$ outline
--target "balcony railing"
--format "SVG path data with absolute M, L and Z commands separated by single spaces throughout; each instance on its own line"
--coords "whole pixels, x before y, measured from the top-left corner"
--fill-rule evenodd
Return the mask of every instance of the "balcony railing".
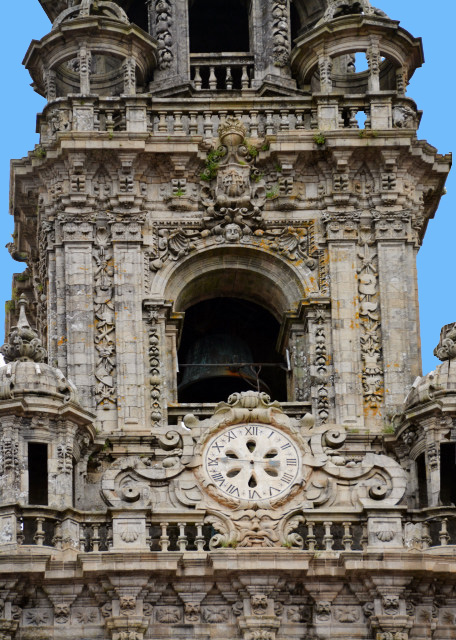
M 109 513 L 86 512 L 70 509 L 60 514 L 56 509 L 44 507 L 23 507 L 9 505 L 0 508 L 0 516 L 3 528 L 0 538 L 0 551 L 11 553 L 12 547 L 63 549 L 71 548 L 82 553 L 92 553 L 116 551 L 113 540 L 113 516 Z M 329 552 L 333 553 L 356 552 L 361 553 L 369 551 L 369 514 L 345 513 L 309 509 L 301 512 L 300 522 L 294 529 L 293 549 L 311 553 Z M 152 514 L 146 517 L 146 546 L 151 552 L 162 553 L 209 552 L 218 549 L 223 550 L 224 546 L 216 543 L 218 532 L 211 518 L 206 522 L 204 513 L 198 513 L 190 518 L 185 514 Z M 403 514 L 402 521 L 404 547 L 426 552 L 444 552 L 445 548 L 456 546 L 456 508 L 442 507 Z M 382 550 L 376 545 L 375 550 Z
M 200 54 L 191 54 L 190 60 L 191 66 L 191 76 L 193 85 L 196 91 L 202 91 L 206 90 L 215 91 L 244 91 L 250 88 L 254 72 L 254 59 L 252 55 L 240 53 L 236 53 Z

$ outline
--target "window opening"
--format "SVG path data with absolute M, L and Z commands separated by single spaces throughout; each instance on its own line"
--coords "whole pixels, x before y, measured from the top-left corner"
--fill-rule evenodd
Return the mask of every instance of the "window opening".
M 199 403 L 224 401 L 231 393 L 251 390 L 265 391 L 275 400 L 286 400 L 286 366 L 283 358 L 275 349 L 280 326 L 271 314 L 259 305 L 236 298 L 216 298 L 196 304 L 186 311 L 181 343 L 178 354 L 179 365 L 178 392 L 178 402 L 194 402 Z
M 40 505 L 48 505 L 48 445 L 40 443 L 28 443 L 28 468 L 29 490 L 29 504 Z
M 416 465 L 418 488 L 418 498 L 419 508 L 425 508 L 427 505 L 427 484 L 426 471 L 425 454 L 423 453 L 417 457 L 416 461 Z
M 443 505 L 456 505 L 456 484 L 455 480 L 456 476 L 456 443 L 442 443 L 440 449 L 440 500 Z
M 189 4 L 189 19 L 190 53 L 243 52 L 249 52 L 249 26 L 248 3 L 243 0 L 195 0 Z

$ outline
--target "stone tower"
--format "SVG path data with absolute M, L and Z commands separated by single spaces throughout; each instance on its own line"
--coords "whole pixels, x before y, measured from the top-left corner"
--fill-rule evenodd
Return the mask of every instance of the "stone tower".
M 452 160 L 415 136 L 421 115 L 405 88 L 423 58 L 420 41 L 366 0 L 80 0 L 39 0 L 53 24 L 50 34 L 30 45 L 24 62 L 47 105 L 38 117 L 40 145 L 12 166 L 13 259 L 28 263 L 25 272 L 14 277 L 0 377 L 0 639 L 181 640 L 439 640 L 456 637 L 456 488 L 456 325 L 445 326 L 436 353 L 444 362 L 425 378 L 421 374 L 415 258 L 429 220 L 436 210 Z M 367 70 L 358 70 L 358 54 L 366 56 Z

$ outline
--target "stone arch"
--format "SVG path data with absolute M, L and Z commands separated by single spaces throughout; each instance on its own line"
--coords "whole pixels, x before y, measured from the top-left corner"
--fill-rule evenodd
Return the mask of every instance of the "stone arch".
M 278 256 L 247 247 L 239 248 L 221 248 L 217 247 L 195 253 L 175 266 L 169 274 L 161 273 L 163 286 L 162 291 L 156 293 L 167 300 L 173 301 L 175 311 L 183 311 L 190 306 L 215 296 L 236 297 L 250 300 L 269 310 L 280 323 L 287 311 L 296 311 L 303 298 L 315 289 L 308 274 L 299 270 Z

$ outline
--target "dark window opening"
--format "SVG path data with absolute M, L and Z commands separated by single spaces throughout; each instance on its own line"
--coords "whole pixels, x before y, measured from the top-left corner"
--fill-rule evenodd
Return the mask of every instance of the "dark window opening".
M 138 26 L 145 31 L 148 32 L 148 12 L 146 3 L 142 0 L 135 0 L 137 1 L 130 2 L 130 6 L 126 10 L 126 12 L 130 21 Z
M 76 488 L 77 466 L 77 462 L 73 456 L 72 463 L 72 503 L 73 507 L 76 507 Z
M 48 505 L 48 448 L 47 444 L 37 443 L 28 443 L 28 467 L 29 489 L 29 504 L 38 505 Z
M 455 443 L 446 443 L 441 444 L 440 453 L 440 500 L 443 505 L 456 505 L 456 447 Z
M 248 3 L 243 0 L 195 0 L 189 4 L 189 19 L 190 53 L 242 52 L 249 52 L 250 48 L 249 41 L 249 26 Z
M 291 1 L 290 8 L 290 16 L 291 38 L 292 42 L 300 35 L 301 25 L 301 20 L 298 12 L 294 3 Z
M 423 453 L 418 456 L 416 461 L 416 465 L 418 488 L 418 498 L 419 508 L 425 508 L 427 505 L 427 484 L 426 471 L 425 454 Z
M 273 400 L 286 400 L 286 374 L 283 357 L 275 350 L 280 325 L 271 314 L 257 304 L 235 298 L 214 298 L 197 304 L 186 311 L 181 343 L 178 354 L 180 371 L 178 381 L 178 402 L 219 402 L 227 399 L 231 393 L 250 390 L 264 391 L 270 395 Z

